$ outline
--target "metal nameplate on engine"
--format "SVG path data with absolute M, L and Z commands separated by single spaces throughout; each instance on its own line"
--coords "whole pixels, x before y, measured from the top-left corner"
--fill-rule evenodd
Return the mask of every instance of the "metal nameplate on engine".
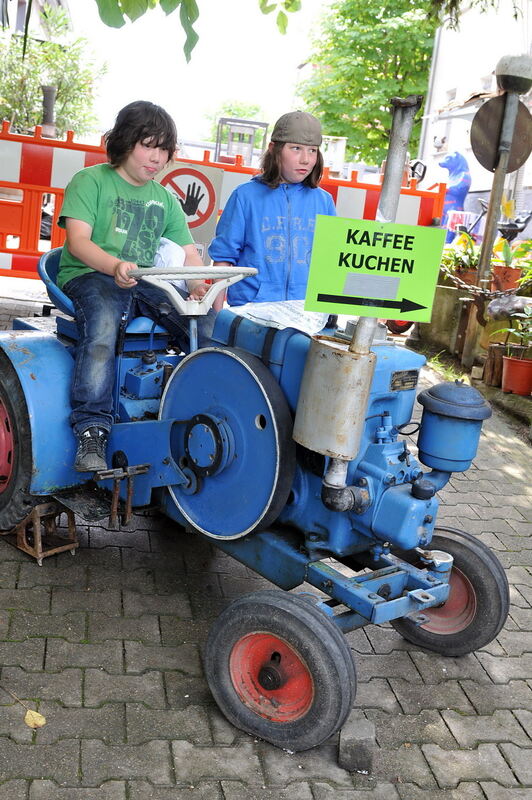
M 416 370 L 403 370 L 392 373 L 390 384 L 390 391 L 402 391 L 416 388 L 418 381 L 419 372 Z

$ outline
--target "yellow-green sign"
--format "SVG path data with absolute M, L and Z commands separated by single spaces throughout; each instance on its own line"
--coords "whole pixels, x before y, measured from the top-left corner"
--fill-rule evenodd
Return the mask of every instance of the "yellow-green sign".
M 316 226 L 304 310 L 372 317 L 428 322 L 430 318 L 446 231 L 442 229 L 317 215 Z

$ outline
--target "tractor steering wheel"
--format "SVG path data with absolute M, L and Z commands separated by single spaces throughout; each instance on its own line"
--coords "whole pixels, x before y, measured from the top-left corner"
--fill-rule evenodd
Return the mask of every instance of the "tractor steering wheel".
M 219 267 L 210 266 L 198 267 L 161 267 L 139 268 L 129 271 L 132 278 L 144 280 L 162 290 L 171 304 L 183 316 L 198 316 L 205 315 L 209 310 L 218 294 L 233 284 L 246 277 L 257 274 L 258 269 L 239 266 L 229 267 L 225 266 Z M 215 280 L 201 300 L 184 299 L 168 279 L 179 280 L 196 279 Z

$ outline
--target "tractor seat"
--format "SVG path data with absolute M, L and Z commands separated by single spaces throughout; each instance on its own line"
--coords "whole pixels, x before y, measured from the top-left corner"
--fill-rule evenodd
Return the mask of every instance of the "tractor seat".
M 39 275 L 46 287 L 48 295 L 55 307 L 70 317 L 75 317 L 75 312 L 73 304 L 70 298 L 61 290 L 57 284 L 57 278 L 62 248 L 54 248 L 40 257 L 37 268 Z M 153 320 L 146 317 L 141 316 L 129 321 L 126 329 L 126 333 L 147 334 L 151 332 L 153 325 Z M 154 329 L 154 333 L 159 334 L 167 334 L 167 330 L 157 324 Z

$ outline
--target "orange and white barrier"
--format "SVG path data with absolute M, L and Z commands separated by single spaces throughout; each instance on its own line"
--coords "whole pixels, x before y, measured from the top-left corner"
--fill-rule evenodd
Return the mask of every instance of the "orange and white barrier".
M 104 145 L 94 146 L 76 143 L 73 138 L 73 133 L 68 131 L 66 141 L 44 138 L 39 125 L 32 136 L 9 133 L 9 123 L 4 122 L 0 134 L 0 275 L 37 278 L 36 266 L 38 259 L 43 252 L 40 231 L 44 195 L 51 195 L 54 199 L 54 214 L 50 246 L 55 248 L 64 242 L 64 231 L 55 224 L 61 207 L 65 187 L 79 169 L 107 160 Z
M 105 145 L 94 146 L 76 143 L 70 130 L 65 141 L 43 137 L 41 128 L 37 127 L 33 136 L 9 133 L 9 123 L 4 122 L 0 131 L 0 276 L 37 278 L 36 265 L 39 257 L 47 248 L 60 246 L 64 241 L 64 231 L 56 225 L 61 207 L 65 188 L 75 173 L 84 167 L 106 161 Z M 187 187 L 193 183 L 201 190 L 201 202 L 187 220 L 196 241 L 206 247 L 212 238 L 218 216 L 234 188 L 259 171 L 245 166 L 238 155 L 234 164 L 212 162 L 206 150 L 203 160 L 179 159 L 173 160 L 157 178 L 185 203 Z M 359 181 L 356 174 L 348 181 L 331 178 L 326 169 L 321 184 L 333 197 L 338 215 L 350 218 L 375 219 L 381 189 L 380 184 L 366 184 Z M 441 219 L 446 186 L 438 183 L 436 190 L 420 190 L 415 179 L 411 179 L 407 187 L 402 187 L 396 222 L 404 224 L 430 225 Z M 40 240 L 41 213 L 45 194 L 54 197 L 54 213 L 50 242 Z

